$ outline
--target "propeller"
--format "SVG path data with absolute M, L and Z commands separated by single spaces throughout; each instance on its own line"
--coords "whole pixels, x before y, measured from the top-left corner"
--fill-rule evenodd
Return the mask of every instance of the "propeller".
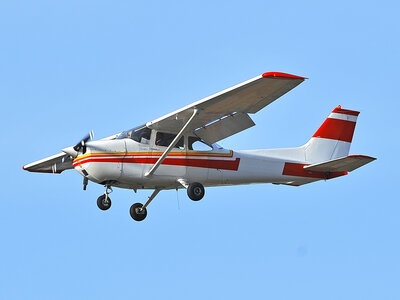
M 62 149 L 62 151 L 72 156 L 72 157 L 76 157 L 78 156 L 78 152 L 82 151 L 83 154 L 87 153 L 86 152 L 86 144 L 89 140 L 93 139 L 94 135 L 93 131 L 90 131 L 85 137 L 74 146 Z
M 86 150 L 86 143 L 93 138 L 93 131 L 90 131 L 84 138 L 73 147 L 74 150 L 78 152 L 82 149 L 82 153 L 85 154 Z

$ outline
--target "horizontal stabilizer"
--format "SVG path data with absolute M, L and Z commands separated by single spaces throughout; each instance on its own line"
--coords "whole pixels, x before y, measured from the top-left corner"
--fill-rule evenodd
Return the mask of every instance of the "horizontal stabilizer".
M 350 172 L 377 159 L 372 157 L 361 155 L 351 155 L 349 156 L 343 157 L 335 159 L 320 163 L 309 165 L 304 167 L 307 171 L 330 172 Z

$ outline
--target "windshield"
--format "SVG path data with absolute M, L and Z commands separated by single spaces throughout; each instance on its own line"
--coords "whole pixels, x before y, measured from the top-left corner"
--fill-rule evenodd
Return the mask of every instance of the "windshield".
M 123 139 L 128 138 L 140 143 L 149 144 L 150 137 L 151 133 L 151 129 L 147 127 L 144 125 L 142 125 L 127 131 L 122 132 L 117 138 L 118 139 Z

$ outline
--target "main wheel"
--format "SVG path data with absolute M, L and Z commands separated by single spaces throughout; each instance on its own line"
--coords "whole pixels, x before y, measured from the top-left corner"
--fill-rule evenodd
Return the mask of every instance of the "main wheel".
M 202 199 L 204 197 L 205 191 L 204 186 L 201 184 L 197 182 L 193 182 L 195 183 L 191 183 L 187 189 L 187 193 L 189 198 L 194 201 L 198 201 Z
M 130 214 L 132 218 L 136 221 L 141 221 L 145 219 L 147 215 L 147 210 L 148 209 L 144 208 L 142 210 L 143 204 L 139 203 L 134 203 L 130 208 Z
M 98 196 L 97 202 L 97 206 L 102 210 L 108 210 L 111 206 L 111 200 L 109 196 L 108 196 L 106 200 L 106 195 L 104 194 L 99 197 Z

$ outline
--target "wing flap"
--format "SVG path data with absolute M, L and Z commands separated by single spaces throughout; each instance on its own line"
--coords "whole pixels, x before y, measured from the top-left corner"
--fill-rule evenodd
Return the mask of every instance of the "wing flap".
M 23 169 L 30 172 L 51 173 L 56 173 L 58 174 L 68 169 L 73 169 L 72 158 L 67 154 L 61 151 L 61 153 L 42 159 L 28 164 L 22 167 Z
M 221 119 L 217 121 L 205 126 L 198 129 L 194 131 L 195 134 L 207 143 L 212 144 L 253 126 L 255 125 L 252 119 L 247 114 L 241 113 L 237 113 Z
M 309 171 L 326 172 L 350 172 L 377 159 L 372 157 L 361 155 L 351 155 L 349 156 L 340 158 L 332 160 L 325 162 L 304 166 L 304 170 L 305 169 Z

